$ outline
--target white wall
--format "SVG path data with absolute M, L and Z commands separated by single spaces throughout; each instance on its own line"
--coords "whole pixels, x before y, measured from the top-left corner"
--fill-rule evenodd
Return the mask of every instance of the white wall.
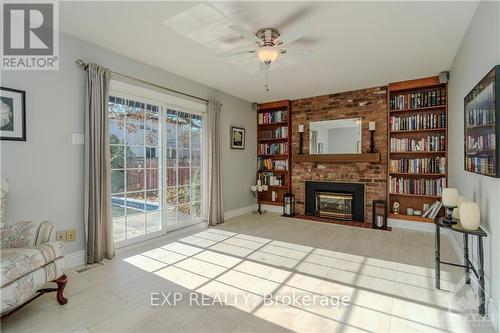
M 500 2 L 481 2 L 478 7 L 470 26 L 462 42 L 451 67 L 449 86 L 449 179 L 451 187 L 456 187 L 463 196 L 480 204 L 482 219 L 482 226 L 489 233 L 486 239 L 485 258 L 486 288 L 492 299 L 496 304 L 497 309 L 490 308 L 490 312 L 496 312 L 498 318 L 498 309 L 500 293 L 500 180 L 467 172 L 463 170 L 464 154 L 463 150 L 464 134 L 463 130 L 464 122 L 464 98 L 470 91 L 496 64 L 500 64 Z M 473 260 L 477 259 L 476 241 L 473 245 Z M 457 238 L 457 242 L 461 242 L 461 238 Z
M 68 36 L 60 35 L 60 66 L 58 71 L 3 71 L 1 77 L 1 85 L 26 91 L 27 105 L 27 142 L 0 142 L 1 174 L 9 179 L 10 185 L 6 215 L 8 220 L 36 220 L 47 219 L 54 223 L 56 230 L 73 228 L 77 229 L 77 241 L 66 243 L 66 253 L 73 253 L 84 249 L 83 220 L 83 208 L 84 146 L 71 144 L 71 133 L 84 133 L 84 72 L 73 62 L 79 58 L 106 66 L 115 71 L 194 95 L 206 98 L 213 96 L 219 99 L 223 105 L 221 124 L 222 132 L 222 152 L 224 204 L 225 212 L 248 206 L 255 202 L 248 189 L 249 185 L 255 181 L 256 165 L 256 119 L 250 103 L 208 87 Z M 246 127 L 246 150 L 233 150 L 229 148 L 229 126 Z

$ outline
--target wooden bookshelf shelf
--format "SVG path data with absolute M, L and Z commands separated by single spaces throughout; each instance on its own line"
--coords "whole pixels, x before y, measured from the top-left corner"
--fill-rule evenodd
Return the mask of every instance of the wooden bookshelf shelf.
M 389 133 L 412 133 L 429 132 L 440 132 L 448 130 L 445 128 L 434 128 L 432 129 L 428 129 L 410 130 L 403 130 L 393 131 L 389 131 Z
M 257 139 L 257 144 L 258 168 L 257 177 L 265 184 L 269 187 L 268 191 L 258 193 L 258 200 L 259 204 L 283 206 L 283 196 L 291 189 L 291 141 L 290 139 L 292 130 L 291 125 L 291 108 L 290 101 L 284 100 L 273 102 L 259 104 L 257 108 Z M 267 173 L 271 174 L 279 180 L 279 185 L 270 185 L 270 177 Z M 260 154 L 265 151 L 280 152 L 287 152 L 279 154 Z M 283 167 L 284 163 L 288 169 L 266 169 L 272 167 Z M 268 146 L 280 148 L 275 151 L 273 148 L 267 149 Z M 259 145 L 264 148 L 259 150 Z M 270 138 L 264 138 L 267 136 L 273 136 Z M 264 123 L 267 120 L 272 122 Z M 285 137 L 275 137 L 277 136 L 287 136 Z M 273 201 L 273 192 L 275 199 Z
M 418 222 L 433 223 L 433 220 L 429 218 L 425 217 L 412 215 L 412 216 L 404 214 L 389 214 L 389 218 Z
M 446 108 L 446 105 L 438 105 L 434 106 L 426 107 L 415 108 L 396 110 L 389 110 L 390 113 L 409 112 L 414 112 L 429 111 L 433 111 L 440 110 Z
M 408 208 L 424 211 L 424 204 L 430 205 L 441 198 L 437 195 L 424 195 L 396 193 L 395 186 L 410 183 L 414 186 L 421 186 L 421 184 L 430 182 L 435 186 L 445 187 L 448 176 L 448 147 L 447 143 L 448 127 L 447 84 L 441 84 L 437 76 L 389 84 L 388 89 L 388 165 L 391 166 L 391 160 L 397 161 L 403 158 L 410 160 L 419 159 L 419 163 L 429 163 L 439 161 L 444 163 L 444 173 L 435 172 L 431 173 L 388 172 L 388 183 L 387 198 L 388 208 L 392 213 L 388 217 L 415 222 L 431 223 L 432 219 L 406 214 Z M 401 152 L 391 151 L 391 139 L 394 138 L 402 141 L 423 140 L 428 136 L 441 138 L 444 134 L 444 150 L 434 151 L 411 151 Z M 399 124 L 405 122 L 430 122 L 444 127 L 410 130 L 391 130 L 391 123 Z M 399 214 L 393 214 L 393 206 L 396 200 L 400 206 Z M 438 141 L 438 145 L 442 145 L 442 141 Z M 445 179 L 443 184 L 441 177 Z

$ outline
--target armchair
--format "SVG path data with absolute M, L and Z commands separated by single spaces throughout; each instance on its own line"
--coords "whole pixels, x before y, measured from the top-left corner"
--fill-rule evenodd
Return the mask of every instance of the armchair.
M 2 318 L 16 310 L 24 304 L 49 291 L 57 291 L 57 301 L 62 305 L 68 303 L 63 293 L 68 278 L 64 273 L 63 242 L 49 242 L 53 227 L 51 223 L 47 221 L 36 223 L 30 221 L 13 223 L 6 223 L 1 215 L 0 238 L 0 257 L 1 265 L 0 288 L 1 297 L 0 310 Z M 53 282 L 57 283 L 57 289 L 53 288 L 40 289 L 48 282 Z M 2 192 L 2 211 L 5 203 L 3 187 Z

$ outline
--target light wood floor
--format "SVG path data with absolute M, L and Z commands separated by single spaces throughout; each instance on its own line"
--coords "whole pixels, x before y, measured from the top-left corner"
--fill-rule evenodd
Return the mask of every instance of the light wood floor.
M 462 315 L 464 305 L 463 299 L 471 287 L 465 287 L 461 270 L 451 267 L 442 268 L 442 290 L 434 290 L 434 234 L 397 229 L 389 232 L 283 218 L 275 214 L 261 216 L 248 214 L 233 219 L 216 228 L 199 227 L 146 245 L 125 251 L 106 264 L 83 273 L 69 272 L 69 281 L 66 291 L 69 302 L 66 306 L 58 306 L 53 294 L 43 296 L 2 323 L 2 332 L 290 332 L 470 332 L 479 332 L 477 328 L 472 329 Z M 182 293 L 183 301 L 176 306 L 151 306 L 151 292 Z M 320 304 L 311 305 L 302 300 L 307 296 L 314 300 L 346 296 L 351 304 L 337 308 Z M 206 295 L 208 300 L 225 299 L 226 307 L 217 303 L 213 306 L 189 306 L 188 295 Z M 443 239 L 443 260 L 457 260 L 449 243 Z M 288 299 L 295 294 L 301 298 L 294 304 Z

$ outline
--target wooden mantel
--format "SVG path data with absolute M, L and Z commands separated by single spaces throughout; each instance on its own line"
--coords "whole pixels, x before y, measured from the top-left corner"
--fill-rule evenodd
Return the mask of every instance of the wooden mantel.
M 293 155 L 293 160 L 297 162 L 303 162 L 326 163 L 335 163 L 352 162 L 356 162 L 375 163 L 380 162 L 380 153 L 362 153 L 360 154 L 297 154 Z

